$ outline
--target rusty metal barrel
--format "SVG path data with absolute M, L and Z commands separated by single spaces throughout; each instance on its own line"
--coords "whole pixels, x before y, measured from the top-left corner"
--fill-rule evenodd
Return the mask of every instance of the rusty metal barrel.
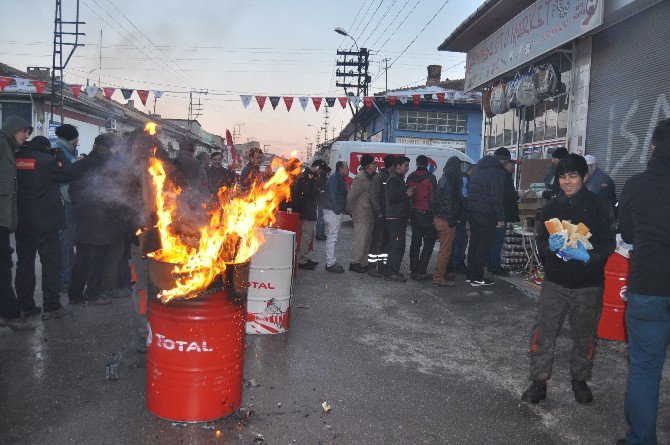
M 240 407 L 242 400 L 244 348 L 249 263 L 230 264 L 222 275 L 206 290 L 190 298 L 162 303 L 156 296 L 161 289 L 170 289 L 173 283 L 171 272 L 176 265 L 149 259 L 149 280 L 146 389 L 146 405 L 149 411 L 161 418 L 181 422 L 198 422 L 214 420 L 233 413 Z

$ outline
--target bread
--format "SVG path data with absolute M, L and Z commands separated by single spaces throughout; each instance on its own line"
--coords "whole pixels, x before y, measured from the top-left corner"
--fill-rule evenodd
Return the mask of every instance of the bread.
M 552 218 L 552 219 L 545 221 L 545 226 L 550 235 L 559 233 L 566 238 L 566 246 L 574 248 L 579 240 L 586 250 L 591 250 L 593 245 L 588 241 L 592 236 L 587 225 L 580 223 L 574 226 L 570 221 L 564 220 L 562 221 L 557 218 Z
M 586 237 L 587 234 L 589 234 L 589 228 L 584 224 L 580 222 L 576 227 L 575 230 L 575 232 L 585 237 Z
M 553 218 L 544 222 L 545 226 L 547 230 L 550 235 L 558 233 L 562 231 L 563 227 L 561 221 L 557 218 Z
M 574 231 L 573 226 L 570 221 L 563 220 L 561 223 L 564 231 L 565 229 L 568 233 L 568 237 L 570 234 L 571 236 Z

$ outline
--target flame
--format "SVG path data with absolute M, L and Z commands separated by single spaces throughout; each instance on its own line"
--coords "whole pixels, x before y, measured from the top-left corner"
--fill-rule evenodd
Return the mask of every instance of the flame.
M 292 150 L 294 151 L 291 151 L 290 155 L 292 158 L 296 158 L 298 154 L 298 151 L 296 150 Z
M 145 127 L 145 131 L 150 135 L 155 135 L 156 133 L 157 124 L 152 122 L 148 122 Z
M 241 194 L 235 187 L 232 191 L 224 187 L 217 193 L 218 201 L 210 213 L 209 222 L 198 228 L 196 240 L 188 242 L 183 234 L 178 232 L 175 226 L 179 215 L 178 198 L 181 190 L 170 183 L 163 161 L 155 157 L 150 157 L 148 170 L 153 183 L 157 216 L 157 227 L 162 249 L 148 254 L 157 260 L 174 264 L 173 275 L 176 284 L 174 288 L 160 291 L 159 296 L 164 303 L 173 299 L 193 297 L 198 292 L 206 288 L 220 274 L 225 270 L 227 263 L 239 263 L 248 261 L 258 250 L 263 241 L 259 228 L 274 223 L 276 211 L 280 203 L 290 198 L 290 186 L 300 172 L 300 164 L 279 165 L 282 161 L 277 161 L 278 169 L 265 182 L 255 181 L 248 192 Z

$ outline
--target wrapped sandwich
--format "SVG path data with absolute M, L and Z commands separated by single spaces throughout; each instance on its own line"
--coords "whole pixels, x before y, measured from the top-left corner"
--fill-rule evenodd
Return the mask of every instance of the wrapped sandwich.
M 577 248 L 577 242 L 580 241 L 586 250 L 591 250 L 593 247 L 589 240 L 592 236 L 588 227 L 584 223 L 573 224 L 569 221 L 562 221 L 557 218 L 553 218 L 544 222 L 549 235 L 557 234 L 561 235 L 565 241 L 563 248 L 568 247 L 573 248 Z

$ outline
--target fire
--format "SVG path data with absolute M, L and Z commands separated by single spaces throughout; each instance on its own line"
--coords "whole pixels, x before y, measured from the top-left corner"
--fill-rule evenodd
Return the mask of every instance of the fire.
M 145 127 L 145 131 L 150 135 L 155 135 L 156 133 L 157 124 L 152 122 L 148 122 Z
M 292 158 L 296 158 L 298 154 L 298 151 L 296 150 L 292 150 L 294 151 L 291 151 L 290 155 Z

